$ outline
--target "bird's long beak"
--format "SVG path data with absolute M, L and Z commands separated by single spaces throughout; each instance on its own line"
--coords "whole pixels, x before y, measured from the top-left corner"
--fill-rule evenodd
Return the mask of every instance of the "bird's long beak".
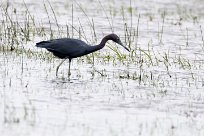
M 121 41 L 119 43 L 117 43 L 126 49 L 126 50 L 130 52 L 130 51 L 127 47 L 123 45 Z

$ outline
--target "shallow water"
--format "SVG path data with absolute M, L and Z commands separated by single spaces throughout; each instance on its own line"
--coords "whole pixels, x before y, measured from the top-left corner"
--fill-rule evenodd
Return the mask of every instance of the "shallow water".
M 56 59 L 47 60 L 37 56 L 30 56 L 26 53 L 6 52 L 0 51 L 0 121 L 1 125 L 0 129 L 1 135 L 10 136 L 20 135 L 43 136 L 47 135 L 52 136 L 66 135 L 79 136 L 85 135 L 90 136 L 96 135 L 113 136 L 128 136 L 137 135 L 148 136 L 169 135 L 202 136 L 204 133 L 204 94 L 203 90 L 204 82 L 204 63 L 202 57 L 204 55 L 200 27 L 204 25 L 203 6 L 203 2 L 198 0 L 182 1 L 140 1 L 132 0 L 133 14 L 133 26 L 136 27 L 139 13 L 141 17 L 139 27 L 138 46 L 145 51 L 152 47 L 151 53 L 153 60 L 153 66 L 147 56 L 142 56 L 145 62 L 142 66 L 135 64 L 128 60 L 123 62 L 117 61 L 117 56 L 107 47 L 100 52 L 102 56 L 109 54 L 113 56 L 116 60 L 108 62 L 101 58 L 95 58 L 94 63 L 89 63 L 85 56 L 79 59 L 74 59 L 71 65 L 71 76 L 70 80 L 67 79 L 68 67 L 68 60 L 59 68 L 59 78 L 55 78 L 55 70 L 60 60 Z M 130 14 L 126 11 L 129 6 L 129 1 L 113 1 L 105 2 L 101 1 L 109 18 L 111 18 L 110 12 L 114 12 L 112 23 L 115 33 L 119 34 L 124 42 L 124 22 L 130 23 L 131 23 Z M 94 20 L 97 38 L 97 44 L 105 34 L 111 32 L 110 25 L 104 12 L 98 1 L 87 1 L 77 1 L 83 8 L 88 17 Z M 71 24 L 71 9 L 72 1 L 62 2 L 56 0 L 50 1 L 57 15 L 58 22 L 63 28 L 67 23 Z M 49 33 L 49 24 L 45 10 L 41 0 L 34 1 L 26 0 L 25 2 L 28 8 L 35 19 L 43 24 Z M 74 24 L 77 28 L 79 24 L 78 18 L 82 22 L 85 33 L 90 43 L 94 43 L 89 22 L 86 16 L 77 4 L 73 1 L 74 9 Z M 41 49 L 36 49 L 35 43 L 42 40 L 49 39 L 49 36 L 41 37 L 36 35 L 27 43 L 20 45 L 27 49 L 41 53 Z M 17 10 L 19 20 L 24 21 L 23 12 L 25 8 L 21 1 L 10 1 L 10 7 L 19 7 Z M 55 37 L 61 37 L 65 34 L 57 35 L 57 29 L 52 12 L 49 8 L 50 17 L 55 31 Z M 166 14 L 163 30 L 162 39 L 157 37 L 161 37 L 162 22 L 161 13 L 165 8 Z M 123 5 L 125 9 L 125 20 L 123 21 L 120 11 Z M 169 59 L 168 64 L 164 65 L 163 58 L 166 52 Z M 119 48 L 123 54 L 129 54 L 121 48 Z M 142 81 L 138 80 L 140 72 L 142 75 Z M 195 23 L 193 19 L 194 15 L 198 18 Z M 75 39 L 78 36 L 75 31 Z M 49 5 L 46 0 L 44 4 Z M 176 24 L 181 22 L 181 26 Z M 187 38 L 187 29 L 188 31 L 188 41 Z M 98 11 L 95 7 L 99 7 Z

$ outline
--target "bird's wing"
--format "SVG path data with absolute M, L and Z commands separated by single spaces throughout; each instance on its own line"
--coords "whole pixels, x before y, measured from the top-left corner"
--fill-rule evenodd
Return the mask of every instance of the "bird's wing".
M 85 54 L 87 50 L 87 49 L 85 48 L 89 46 L 84 42 L 80 40 L 76 39 L 72 39 L 64 38 L 62 39 L 58 39 L 47 41 L 43 41 L 36 44 L 37 47 L 45 48 L 49 51 L 53 52 L 53 54 L 61 58 L 64 57 L 77 57 L 81 56 Z

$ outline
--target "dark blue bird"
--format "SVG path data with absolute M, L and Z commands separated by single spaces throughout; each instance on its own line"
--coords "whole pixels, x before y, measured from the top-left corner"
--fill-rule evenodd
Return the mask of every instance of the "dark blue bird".
M 36 44 L 37 47 L 44 48 L 51 52 L 56 56 L 62 59 L 64 59 L 57 67 L 56 71 L 56 75 L 57 77 L 58 70 L 61 64 L 67 59 L 69 59 L 69 73 L 68 71 L 69 76 L 71 75 L 70 70 L 70 64 L 72 59 L 75 58 L 83 56 L 101 49 L 103 48 L 108 40 L 111 40 L 117 43 L 123 47 L 128 51 L 129 51 L 129 49 L 123 45 L 119 37 L 115 34 L 110 34 L 106 36 L 101 40 L 100 44 L 93 46 L 89 45 L 86 43 L 80 40 L 76 39 L 64 38 L 60 39 L 56 39 L 47 41 L 43 41 Z

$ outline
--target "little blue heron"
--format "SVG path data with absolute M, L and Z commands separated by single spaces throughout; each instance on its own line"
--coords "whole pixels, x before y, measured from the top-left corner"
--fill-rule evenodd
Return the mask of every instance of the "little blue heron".
M 44 48 L 53 53 L 53 55 L 58 57 L 62 59 L 64 59 L 57 67 L 56 71 L 56 75 L 57 77 L 58 70 L 62 63 L 67 59 L 69 59 L 69 69 L 68 73 L 69 77 L 71 75 L 70 70 L 70 64 L 72 59 L 75 58 L 83 56 L 101 49 L 103 48 L 108 40 L 111 40 L 117 43 L 123 47 L 128 51 L 129 51 L 129 49 L 123 45 L 119 37 L 115 34 L 110 34 L 106 36 L 101 40 L 100 44 L 93 46 L 91 46 L 84 42 L 78 39 L 65 38 L 57 39 L 46 41 L 44 41 L 37 43 L 36 44 L 37 47 Z

